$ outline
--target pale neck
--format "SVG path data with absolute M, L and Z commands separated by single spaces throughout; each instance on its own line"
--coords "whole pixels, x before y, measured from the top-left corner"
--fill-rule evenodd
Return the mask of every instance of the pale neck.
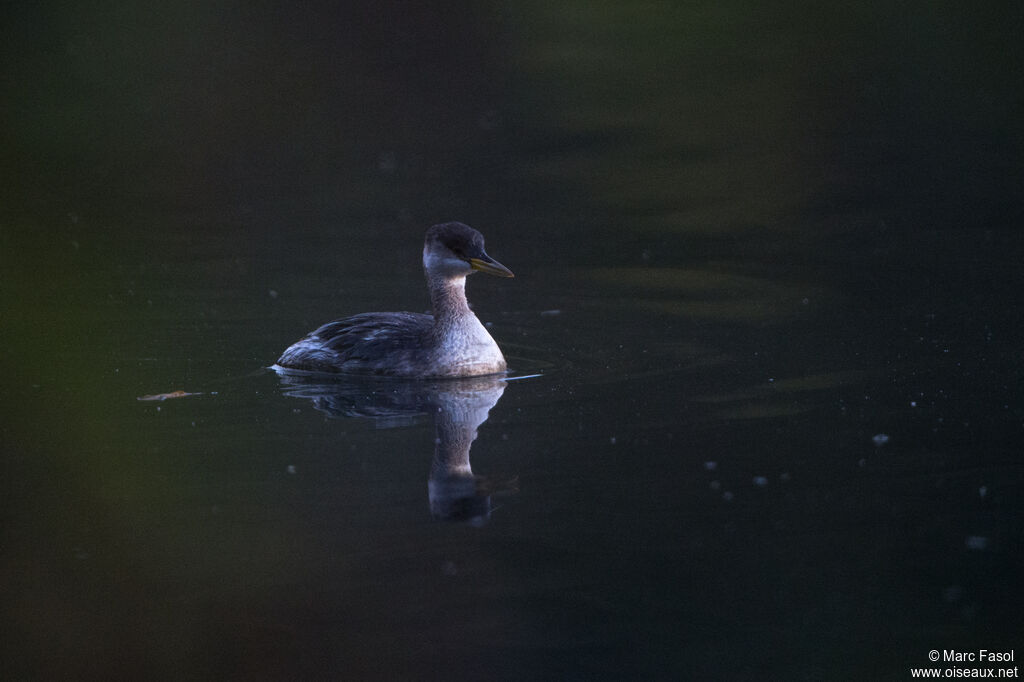
M 472 314 L 469 307 L 465 292 L 465 276 L 450 278 L 428 274 L 427 278 L 433 312 L 436 322 L 441 325 L 448 325 L 456 320 Z

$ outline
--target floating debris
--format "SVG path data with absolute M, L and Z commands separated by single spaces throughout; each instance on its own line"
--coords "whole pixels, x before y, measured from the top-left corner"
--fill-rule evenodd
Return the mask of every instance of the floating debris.
M 880 447 L 884 445 L 889 442 L 890 438 L 887 434 L 883 433 L 879 433 L 872 437 L 871 439 L 875 446 Z
M 182 390 L 177 390 L 172 392 L 159 394 L 145 395 L 137 397 L 137 401 L 163 401 L 169 399 L 183 398 L 188 396 L 201 395 L 201 393 L 186 392 Z
M 943 588 L 942 593 L 943 600 L 948 603 L 953 603 L 959 601 L 963 595 L 963 589 L 958 585 L 953 585 Z
M 965 539 L 965 546 L 971 550 L 982 551 L 988 549 L 990 546 L 990 538 L 983 536 L 967 536 Z
M 752 480 L 754 485 L 759 487 L 763 487 L 767 485 L 768 481 L 767 477 L 761 476 L 755 476 Z

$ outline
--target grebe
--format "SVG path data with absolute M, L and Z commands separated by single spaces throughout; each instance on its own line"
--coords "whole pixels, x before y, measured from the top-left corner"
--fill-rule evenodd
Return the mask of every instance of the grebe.
M 423 263 L 434 315 L 405 312 L 359 314 L 325 324 L 285 350 L 277 362 L 277 368 L 302 371 L 382 375 L 401 377 L 465 377 L 505 372 L 506 363 L 499 347 L 469 307 L 465 293 L 466 277 L 476 271 L 503 277 L 514 277 L 512 272 L 485 253 L 483 235 L 459 221 L 432 226 L 426 233 L 423 252 Z

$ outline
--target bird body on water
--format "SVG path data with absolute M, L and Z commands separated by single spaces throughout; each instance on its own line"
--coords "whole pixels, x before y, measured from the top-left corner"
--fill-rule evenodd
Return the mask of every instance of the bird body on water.
M 497 344 L 469 307 L 465 292 L 466 277 L 476 271 L 503 277 L 513 277 L 512 272 L 486 254 L 482 234 L 466 225 L 454 222 L 432 226 L 426 233 L 423 254 L 423 263 L 431 299 L 432 315 L 406 312 L 364 313 L 327 323 L 286 349 L 277 362 L 277 367 L 287 370 L 426 378 L 475 376 L 505 372 L 506 362 Z

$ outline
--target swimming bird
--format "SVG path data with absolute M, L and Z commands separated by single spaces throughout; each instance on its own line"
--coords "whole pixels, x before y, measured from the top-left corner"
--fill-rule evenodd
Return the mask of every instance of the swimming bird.
M 514 277 L 513 273 L 485 252 L 483 235 L 459 221 L 433 225 L 426 233 L 423 251 L 423 264 L 431 301 L 432 315 L 406 312 L 364 313 L 327 323 L 286 349 L 277 362 L 277 369 L 337 373 L 381 375 L 412 378 L 477 376 L 505 372 L 506 362 L 497 344 L 469 307 L 465 292 L 466 277 L 476 271 L 501 277 Z

